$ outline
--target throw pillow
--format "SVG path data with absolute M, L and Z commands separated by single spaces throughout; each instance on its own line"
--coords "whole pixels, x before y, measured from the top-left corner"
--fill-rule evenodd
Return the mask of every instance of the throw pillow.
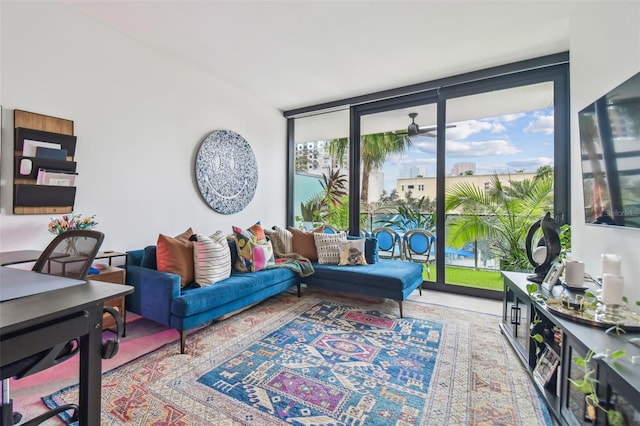
M 285 253 L 284 249 L 284 245 L 274 230 L 270 230 L 265 228 L 265 232 L 267 239 L 271 242 L 273 250 L 274 256 L 276 258 L 282 257 Z
M 152 269 L 157 270 L 157 249 L 155 245 L 150 245 L 144 248 L 144 253 L 142 258 L 141 265 L 144 268 Z
M 320 233 L 324 232 L 324 227 L 322 226 L 315 229 L 311 232 L 307 232 L 299 230 L 290 226 L 287 229 L 292 233 L 292 251 L 311 261 L 318 261 L 318 256 L 315 244 L 313 233 L 317 232 Z
M 210 285 L 229 277 L 231 273 L 231 255 L 225 234 L 222 231 L 218 231 L 211 236 L 199 235 L 193 235 L 194 245 L 193 253 L 194 257 L 194 274 L 196 283 L 203 287 Z
M 366 265 L 367 263 L 365 259 L 365 248 L 364 250 L 365 243 L 365 239 L 359 239 L 355 240 L 348 240 L 339 242 L 340 248 L 340 256 L 339 265 L 343 266 L 350 265 Z
M 346 241 L 346 232 L 340 232 L 336 234 L 313 233 L 314 240 L 318 257 L 318 262 L 321 264 L 338 264 L 340 260 L 340 249 L 339 242 Z
M 293 253 L 292 245 L 292 241 L 293 235 L 289 230 L 281 228 L 277 226 L 274 226 L 273 229 L 277 238 L 282 242 L 283 248 L 282 247 L 283 253 Z
M 188 230 L 174 238 L 163 234 L 159 234 L 156 251 L 157 263 L 158 271 L 174 273 L 181 277 L 181 288 L 193 282 L 194 278 L 193 243 L 187 239 L 193 234 L 191 227 Z
M 272 245 L 270 241 L 266 241 L 265 243 L 256 245 L 252 247 L 251 254 L 252 254 L 251 269 L 252 272 L 258 271 L 275 264 L 275 260 Z
M 237 271 L 246 272 L 260 270 L 275 262 L 273 255 L 273 248 L 270 242 L 266 239 L 266 235 L 260 223 L 260 221 L 245 230 L 235 226 L 232 227 L 236 240 L 238 259 L 234 265 Z M 257 263 L 254 264 L 254 250 L 256 251 L 255 256 Z
M 377 237 L 366 237 L 366 238 L 355 236 L 347 236 L 347 239 L 350 240 L 365 239 L 365 257 L 367 264 L 373 264 L 377 263 L 379 259 Z

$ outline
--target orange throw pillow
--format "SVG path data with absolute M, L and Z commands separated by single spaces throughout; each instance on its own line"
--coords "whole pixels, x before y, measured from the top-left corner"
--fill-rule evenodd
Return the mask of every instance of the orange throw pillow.
M 159 234 L 156 253 L 158 271 L 174 273 L 181 277 L 181 288 L 186 286 L 194 281 L 194 271 L 193 242 L 188 239 L 193 233 L 190 227 L 188 230 L 174 238 L 163 234 Z
M 324 231 L 324 226 L 319 227 L 310 232 L 302 231 L 293 227 L 289 226 L 288 229 L 292 234 L 292 251 L 306 258 L 311 261 L 318 261 L 318 255 L 313 234 L 314 232 L 323 233 Z

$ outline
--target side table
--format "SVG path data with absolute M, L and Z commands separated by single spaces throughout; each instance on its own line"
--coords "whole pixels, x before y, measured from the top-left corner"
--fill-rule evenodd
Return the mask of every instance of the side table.
M 106 266 L 97 274 L 89 274 L 87 277 L 88 280 L 106 282 L 124 285 L 126 282 L 125 270 L 114 266 Z M 122 317 L 124 328 L 123 333 L 126 329 L 126 318 L 125 297 L 121 296 L 104 302 L 104 306 L 108 306 L 112 307 L 118 311 Z M 103 329 L 116 329 L 116 323 L 112 316 L 106 313 L 103 317 Z

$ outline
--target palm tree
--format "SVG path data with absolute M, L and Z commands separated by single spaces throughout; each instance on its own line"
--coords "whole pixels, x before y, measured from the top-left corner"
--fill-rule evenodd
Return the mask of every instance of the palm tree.
M 469 242 L 485 239 L 489 240 L 494 253 L 499 257 L 501 270 L 524 270 L 530 268 L 524 244 L 529 227 L 547 211 L 552 210 L 553 200 L 553 174 L 541 173 L 533 179 L 520 182 L 509 181 L 509 185 L 503 185 L 496 173 L 491 177 L 488 191 L 468 182 L 462 182 L 451 187 L 447 192 L 445 202 L 445 211 L 449 213 L 457 213 L 447 225 L 448 231 L 447 244 L 459 248 Z
M 383 165 L 387 157 L 391 154 L 404 152 L 406 148 L 412 145 L 411 139 L 406 135 L 400 135 L 393 132 L 385 132 L 376 134 L 364 135 L 361 138 L 361 143 L 360 147 L 362 168 L 362 176 L 361 201 L 364 205 L 368 205 L 369 177 L 371 171 L 378 169 Z M 334 139 L 329 142 L 329 153 L 342 164 L 347 153 L 349 142 L 347 138 Z

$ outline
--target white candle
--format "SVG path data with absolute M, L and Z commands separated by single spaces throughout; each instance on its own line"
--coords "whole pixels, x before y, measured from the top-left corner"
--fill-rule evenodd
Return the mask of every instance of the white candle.
M 601 271 L 603 278 L 605 274 L 617 275 L 617 276 L 621 275 L 621 262 L 622 258 L 618 255 L 614 254 L 601 254 L 602 266 L 602 271 Z
M 605 304 L 613 304 L 617 305 L 622 303 L 622 299 L 623 295 L 622 293 L 624 280 L 622 276 L 609 274 L 603 274 L 602 293 L 602 302 Z

